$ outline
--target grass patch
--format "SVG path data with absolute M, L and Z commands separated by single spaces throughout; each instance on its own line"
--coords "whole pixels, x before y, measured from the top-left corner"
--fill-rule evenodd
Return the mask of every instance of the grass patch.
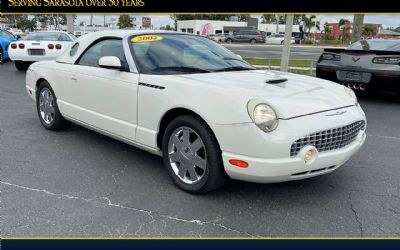
M 280 66 L 281 59 L 280 61 L 280 59 L 252 58 L 243 58 L 244 60 L 253 65 L 263 65 Z M 311 60 L 290 60 L 289 62 L 289 66 L 292 67 L 310 67 L 311 63 L 313 62 L 313 64 L 314 68 L 316 64 L 315 60 L 314 62 Z

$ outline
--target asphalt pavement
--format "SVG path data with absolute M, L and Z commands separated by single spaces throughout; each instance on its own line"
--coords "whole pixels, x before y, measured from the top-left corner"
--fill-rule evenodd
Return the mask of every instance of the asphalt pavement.
M 16 71 L 12 63 L 0 65 L 0 176 L 2 237 L 211 237 L 361 237 L 400 237 L 400 97 L 387 94 L 377 94 L 359 98 L 368 118 L 368 137 L 365 145 L 349 162 L 331 174 L 305 180 L 275 184 L 255 184 L 231 180 L 224 188 L 206 195 L 198 196 L 185 193 L 174 186 L 163 167 L 161 158 L 76 125 L 64 131 L 56 132 L 45 130 L 38 120 L 34 103 L 25 92 L 25 73 Z
M 243 57 L 266 58 L 281 58 L 281 56 L 283 45 L 272 45 L 258 44 L 254 45 L 242 43 L 237 43 L 235 44 L 223 44 L 226 48 L 237 54 L 241 55 Z M 323 47 L 319 47 L 299 45 L 291 45 L 290 56 L 291 60 L 292 59 L 312 60 L 317 61 L 319 57 L 323 51 Z

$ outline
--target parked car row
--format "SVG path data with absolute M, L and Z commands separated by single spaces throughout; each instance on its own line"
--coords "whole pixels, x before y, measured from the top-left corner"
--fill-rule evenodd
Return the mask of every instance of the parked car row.
M 242 30 L 231 34 L 227 33 L 211 34 L 206 37 L 217 42 L 234 43 L 249 43 L 254 44 L 258 43 L 277 44 L 283 44 L 285 39 L 283 34 L 273 34 L 269 36 L 266 36 L 266 33 L 262 31 L 252 30 Z M 294 37 L 291 37 L 291 44 L 297 43 Z

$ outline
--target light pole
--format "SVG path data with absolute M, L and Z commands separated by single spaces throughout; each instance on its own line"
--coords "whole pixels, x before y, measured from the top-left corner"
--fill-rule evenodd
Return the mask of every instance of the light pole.
M 67 27 L 67 32 L 72 33 L 73 33 L 74 30 L 73 25 L 73 15 L 68 14 L 66 15 Z
M 289 63 L 290 53 L 290 49 L 292 33 L 294 16 L 293 14 L 287 14 L 286 17 L 285 27 L 285 31 L 284 44 L 282 52 L 281 61 L 280 70 L 284 72 L 287 72 L 289 67 L 288 68 Z

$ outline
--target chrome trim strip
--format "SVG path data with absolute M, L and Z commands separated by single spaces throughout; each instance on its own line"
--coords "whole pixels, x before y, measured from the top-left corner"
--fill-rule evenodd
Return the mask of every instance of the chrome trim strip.
M 131 52 L 129 46 L 129 37 L 133 36 L 131 35 L 133 34 L 129 34 L 122 38 L 123 47 L 126 59 L 129 66 L 129 69 L 131 73 L 138 73 L 138 71 L 135 63 Z

